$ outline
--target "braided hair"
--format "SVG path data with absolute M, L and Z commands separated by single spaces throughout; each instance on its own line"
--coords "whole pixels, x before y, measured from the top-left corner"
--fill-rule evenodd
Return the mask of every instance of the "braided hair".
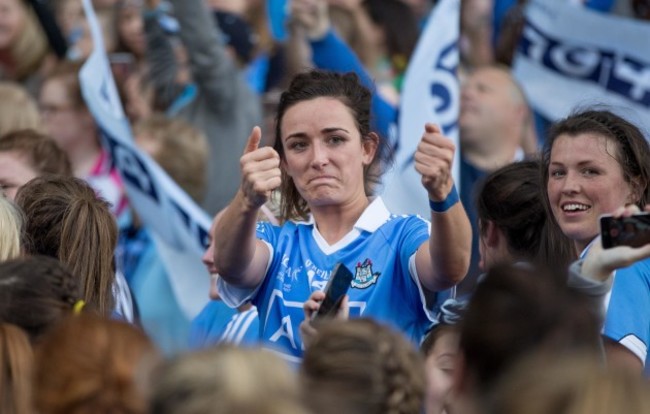
M 335 321 L 329 322 L 320 327 L 318 334 L 305 352 L 301 372 L 308 403 L 315 414 L 350 414 L 362 412 L 366 414 L 419 414 L 422 406 L 425 389 L 424 362 L 413 345 L 399 333 L 370 319 L 361 318 L 347 321 Z

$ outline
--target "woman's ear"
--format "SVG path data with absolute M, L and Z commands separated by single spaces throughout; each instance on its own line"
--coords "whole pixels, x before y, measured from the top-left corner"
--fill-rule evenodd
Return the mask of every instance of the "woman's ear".
M 364 137 L 362 137 L 362 144 L 364 155 L 363 161 L 364 165 L 369 165 L 375 159 L 379 144 L 379 137 L 375 132 L 370 132 Z
M 494 222 L 490 220 L 486 220 L 485 225 L 485 235 L 486 245 L 493 248 L 498 246 L 501 237 L 501 233 L 499 229 Z

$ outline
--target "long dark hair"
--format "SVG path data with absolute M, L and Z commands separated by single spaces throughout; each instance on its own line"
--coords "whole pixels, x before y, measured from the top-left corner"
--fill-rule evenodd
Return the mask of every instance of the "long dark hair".
M 527 160 L 507 165 L 493 172 L 485 178 L 478 191 L 477 204 L 477 212 L 480 224 L 480 232 L 483 236 L 488 221 L 492 222 L 499 228 L 506 238 L 508 250 L 517 260 L 523 260 L 545 266 L 550 264 L 564 266 L 574 259 L 575 251 L 572 243 L 549 218 L 549 213 L 545 207 L 543 193 L 545 192 L 539 172 L 541 164 L 539 160 Z
M 555 142 L 560 135 L 567 135 L 573 137 L 581 134 L 590 133 L 602 136 L 616 144 L 617 150 L 613 155 L 622 169 L 624 179 L 629 184 L 638 197 L 636 203 L 642 210 L 650 201 L 650 147 L 643 134 L 638 127 L 621 117 L 608 110 L 590 109 L 575 113 L 555 123 L 550 129 L 542 153 L 540 172 L 543 186 L 542 194 L 549 221 L 549 227 L 560 228 L 551 210 L 547 191 L 549 178 L 549 169 L 552 149 Z M 557 234 L 557 232 L 553 232 L 555 239 L 561 238 Z M 577 257 L 578 252 L 574 251 L 573 260 Z

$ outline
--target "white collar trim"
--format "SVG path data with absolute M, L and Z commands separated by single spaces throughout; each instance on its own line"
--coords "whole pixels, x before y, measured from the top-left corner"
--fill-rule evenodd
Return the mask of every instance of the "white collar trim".
M 391 214 L 387 208 L 381 197 L 378 196 L 372 200 L 354 225 L 354 228 L 370 232 L 374 232 L 390 218 Z M 314 215 L 310 214 L 307 220 L 296 221 L 294 224 L 299 225 L 315 225 Z
M 327 254 L 333 253 L 347 246 L 359 236 L 361 231 L 374 232 L 390 218 L 390 214 L 381 197 L 376 197 L 366 208 L 355 224 L 353 229 L 340 240 L 333 245 L 329 245 L 322 236 L 316 227 L 313 216 L 311 214 L 308 221 L 300 222 L 295 224 L 313 225 L 312 234 L 314 239 L 322 251 Z

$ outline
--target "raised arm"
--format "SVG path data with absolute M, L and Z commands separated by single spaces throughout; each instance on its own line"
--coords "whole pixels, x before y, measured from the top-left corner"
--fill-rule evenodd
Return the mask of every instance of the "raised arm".
M 145 35 L 146 35 L 146 58 L 148 62 L 148 69 L 149 80 L 157 91 L 163 95 L 165 101 L 171 102 L 175 97 L 175 82 L 178 66 L 172 45 L 159 23 L 159 17 L 162 12 L 160 9 L 160 0 L 147 0 L 146 5 L 146 9 L 143 15 Z
M 187 51 L 193 78 L 202 93 L 206 95 L 217 112 L 231 109 L 231 105 L 238 90 L 237 83 L 244 82 L 232 57 L 227 53 L 222 33 L 217 26 L 214 20 L 212 11 L 208 9 L 203 0 L 170 0 L 180 27 L 180 37 Z
M 443 136 L 438 125 L 426 124 L 424 133 L 415 154 L 415 168 L 422 177 L 422 184 L 428 193 L 431 207 L 431 221 L 432 225 L 429 240 L 420 247 L 416 254 L 416 267 L 420 283 L 429 290 L 436 291 L 443 290 L 455 285 L 463 279 L 468 269 L 471 249 L 471 229 L 469 220 L 462 205 L 459 201 L 451 174 L 451 168 L 455 147 L 449 139 Z
M 250 136 L 243 155 L 240 160 L 242 173 L 242 183 L 235 197 L 226 209 L 222 219 L 218 223 L 212 236 L 215 242 L 214 257 L 215 266 L 219 274 L 225 281 L 234 286 L 244 288 L 252 288 L 258 286 L 263 280 L 270 253 L 267 246 L 261 241 L 256 238 L 256 221 L 258 212 L 262 206 L 268 199 L 272 191 L 281 185 L 280 158 L 276 151 L 270 147 L 259 148 L 261 137 L 261 131 L 259 127 L 255 127 Z
M 373 80 L 354 51 L 338 36 L 333 31 L 327 8 L 327 2 L 323 0 L 292 0 L 291 7 L 293 19 L 303 27 L 312 53 L 312 61 L 316 68 L 339 72 L 355 72 L 365 86 L 374 91 L 371 103 L 373 130 L 377 131 L 383 137 L 390 138 L 390 128 L 397 120 L 397 109 L 383 98 L 377 91 Z

